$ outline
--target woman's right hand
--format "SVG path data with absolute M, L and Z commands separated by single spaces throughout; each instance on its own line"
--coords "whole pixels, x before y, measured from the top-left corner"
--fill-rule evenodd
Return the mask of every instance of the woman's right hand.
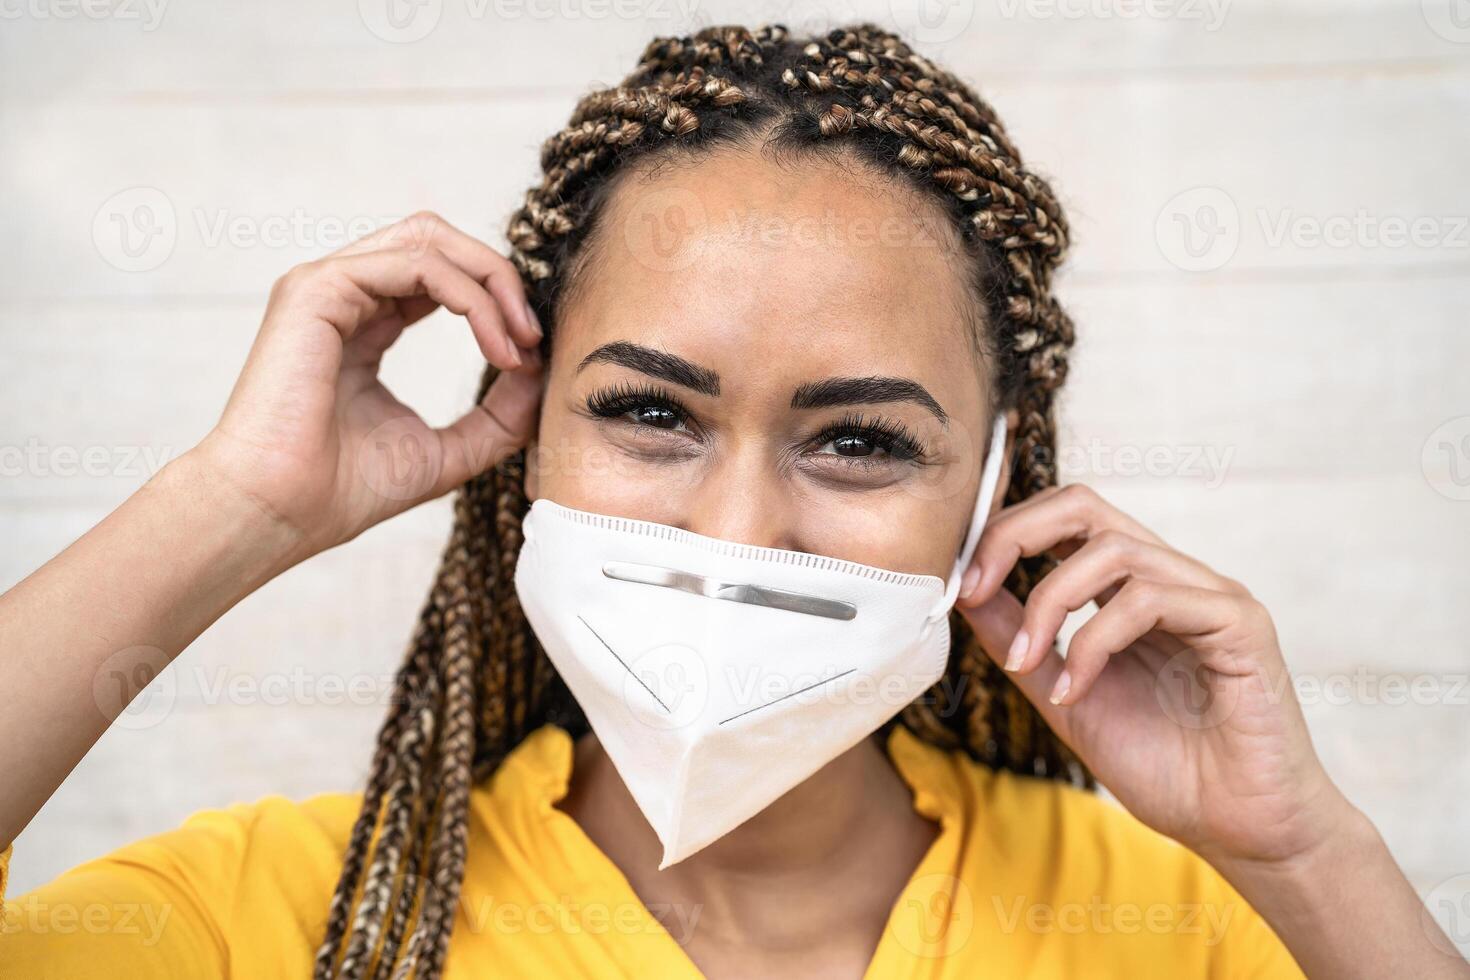
M 11 752 L 0 797 L 0 849 L 15 838 L 121 711 L 163 668 L 226 610 L 286 568 L 475 476 L 528 441 L 540 400 L 539 329 L 526 305 L 518 273 L 506 258 L 432 214 L 419 214 L 324 258 L 292 269 L 275 285 L 255 344 L 218 424 L 198 446 L 168 464 L 96 526 L 0 598 L 0 742 Z M 502 370 L 482 403 L 450 426 L 436 430 L 392 396 L 377 378 L 381 357 L 403 330 L 441 305 L 467 318 L 485 358 Z
M 260 330 L 218 425 L 191 453 L 201 471 L 243 497 L 286 529 L 291 553 L 281 558 L 289 565 L 348 540 L 374 524 L 458 486 L 522 446 L 531 435 L 540 399 L 541 329 L 527 303 L 518 271 L 505 257 L 432 213 L 419 213 L 324 258 L 292 268 L 274 285 Z M 382 357 L 405 328 L 442 306 L 466 318 L 486 359 L 502 370 L 482 402 L 448 427 L 434 429 L 394 397 L 377 376 Z

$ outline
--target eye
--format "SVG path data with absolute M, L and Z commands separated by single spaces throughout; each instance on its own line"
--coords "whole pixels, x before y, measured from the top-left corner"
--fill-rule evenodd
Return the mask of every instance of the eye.
M 607 419 L 624 419 L 634 425 L 666 430 L 677 430 L 688 422 L 688 413 L 679 402 L 665 391 L 652 385 L 624 383 L 596 391 L 587 397 L 587 411 L 594 416 Z
M 672 409 L 659 405 L 650 404 L 637 407 L 626 413 L 631 418 L 639 423 L 665 429 L 672 429 L 677 427 L 681 420 L 679 414 Z
M 927 455 L 923 446 L 899 423 L 883 419 L 867 420 L 859 415 L 850 415 L 822 430 L 813 440 L 818 455 L 837 456 L 854 462 L 876 465 L 886 460 L 907 461 L 923 460 Z
M 870 456 L 882 450 L 875 440 L 859 435 L 842 435 L 830 441 L 834 453 L 841 456 L 856 457 Z

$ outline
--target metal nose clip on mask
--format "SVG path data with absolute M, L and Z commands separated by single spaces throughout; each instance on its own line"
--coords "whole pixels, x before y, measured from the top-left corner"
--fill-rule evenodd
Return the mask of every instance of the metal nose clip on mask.
M 1006 432 L 1002 416 L 995 423 L 971 524 L 949 579 L 897 572 L 828 557 L 736 543 L 660 524 L 578 511 L 541 498 L 529 510 L 515 576 L 516 591 L 530 624 L 664 848 L 661 869 L 679 862 L 736 828 L 868 735 L 941 678 L 951 645 L 947 619 L 985 523 L 998 480 Z

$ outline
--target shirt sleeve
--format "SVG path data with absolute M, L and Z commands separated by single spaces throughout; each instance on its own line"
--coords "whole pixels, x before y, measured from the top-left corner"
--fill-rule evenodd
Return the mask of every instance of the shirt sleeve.
M 129 844 L 99 859 L 83 863 L 27 894 L 10 899 L 1 889 L 0 980 L 187 977 L 191 979 L 268 976 L 288 980 L 309 977 L 359 798 L 348 794 L 325 794 L 299 803 L 277 796 L 192 815 L 178 828 Z M 0 882 L 9 863 L 0 860 Z
M 225 835 L 195 826 L 128 845 L 103 858 L 83 863 L 27 894 L 12 898 L 0 891 L 4 917 L 0 921 L 0 980 L 107 977 L 121 979 L 174 976 L 206 979 L 228 975 L 225 931 L 215 912 L 228 899 L 232 881 L 227 866 L 240 855 Z M 8 875 L 9 850 L 0 869 L 0 884 Z

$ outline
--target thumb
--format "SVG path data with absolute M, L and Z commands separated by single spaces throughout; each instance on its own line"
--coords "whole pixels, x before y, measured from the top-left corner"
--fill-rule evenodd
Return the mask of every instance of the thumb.
M 1004 667 L 1011 646 L 1023 623 L 1023 604 L 1008 590 L 1002 587 L 987 601 L 976 607 L 958 607 L 974 631 L 978 641 L 989 657 L 999 666 Z M 1036 708 L 1056 734 L 1070 744 L 1069 721 L 1069 708 L 1062 708 L 1052 704 L 1048 697 L 1065 665 L 1065 659 L 1053 648 L 1034 666 L 1025 672 L 1007 672 L 1010 678 Z
M 443 461 L 441 471 L 429 496 L 438 497 L 484 472 L 515 451 L 526 446 L 534 433 L 542 397 L 542 367 L 540 357 L 533 351 L 523 351 L 524 365 L 517 370 L 500 372 L 491 385 L 483 400 L 450 425 L 435 431 L 440 441 Z

